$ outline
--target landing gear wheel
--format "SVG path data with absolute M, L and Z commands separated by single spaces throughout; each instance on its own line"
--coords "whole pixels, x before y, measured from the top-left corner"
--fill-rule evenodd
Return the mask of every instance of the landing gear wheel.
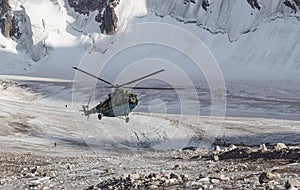
M 100 114 L 98 114 L 98 119 L 101 120 L 102 119 L 102 115 Z
M 126 117 L 125 122 L 128 123 L 129 121 L 129 117 Z

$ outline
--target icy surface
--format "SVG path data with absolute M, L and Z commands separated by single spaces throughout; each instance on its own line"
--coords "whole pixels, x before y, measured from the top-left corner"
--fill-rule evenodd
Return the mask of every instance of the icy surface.
M 0 35 L 0 74 L 19 74 L 37 77 L 47 77 L 73 80 L 74 72 L 71 67 L 80 65 L 84 55 L 97 54 L 100 61 L 108 48 L 125 38 L 131 23 L 138 23 L 157 22 L 175 25 L 192 33 L 204 42 L 211 51 L 216 59 L 226 80 L 227 96 L 227 116 L 244 117 L 256 117 L 299 120 L 300 116 L 299 103 L 300 49 L 299 45 L 300 37 L 299 15 L 292 12 L 280 2 L 270 1 L 260 1 L 262 6 L 260 10 L 254 9 L 245 1 L 213 1 L 209 7 L 210 11 L 203 10 L 197 1 L 193 4 L 182 5 L 183 1 L 160 0 L 146 1 L 122 1 L 117 10 L 120 20 L 120 28 L 114 36 L 107 36 L 97 33 L 98 25 L 93 18 L 94 12 L 87 16 L 83 16 L 73 11 L 61 0 L 56 1 L 40 0 L 36 2 L 30 1 L 18 2 L 15 7 L 19 11 L 21 4 L 30 19 L 32 34 L 32 47 L 27 51 L 17 48 L 17 43 Z M 188 135 L 181 138 L 181 142 L 198 143 L 195 139 L 194 133 L 199 133 L 180 125 L 174 125 L 173 119 L 162 119 L 155 116 L 151 124 L 145 122 L 149 115 L 137 114 L 132 120 L 133 126 L 127 125 L 120 131 L 118 127 L 124 125 L 123 120 L 108 119 L 104 120 L 103 127 L 97 128 L 100 124 L 94 116 L 88 123 L 78 110 L 87 102 L 92 86 L 88 86 L 83 99 L 75 103 L 74 107 L 70 107 L 72 95 L 72 84 L 48 83 L 30 83 L 34 89 L 38 89 L 42 97 L 30 94 L 25 103 L 21 101 L 16 103 L 12 97 L 23 97 L 17 89 L 5 91 L 6 95 L 1 94 L 3 107 L 2 118 L 6 127 L 10 121 L 5 117 L 16 114 L 12 117 L 17 123 L 31 122 L 41 130 L 50 130 L 41 133 L 49 134 L 49 143 L 54 139 L 66 139 L 59 136 L 61 127 L 71 131 L 79 130 L 87 133 L 89 143 L 95 145 L 99 144 L 110 149 L 117 141 L 118 148 L 122 147 L 135 148 L 177 149 L 180 145 L 169 146 L 169 142 L 180 137 L 170 133 L 171 128 Z M 198 99 L 187 102 L 186 107 L 181 107 L 178 95 L 171 92 L 142 91 L 136 90 L 141 102 L 135 111 L 142 112 L 155 112 L 166 109 L 160 105 L 166 106 L 167 114 L 180 114 L 183 110 L 193 108 L 200 112 L 201 117 L 209 115 L 211 110 L 211 100 L 209 88 L 205 82 L 198 81 L 197 86 Z M 193 63 L 185 56 L 169 48 L 150 44 L 142 44 L 122 52 L 113 57 L 110 63 L 105 63 L 111 68 L 100 76 L 114 81 L 114 76 L 130 63 L 149 58 L 158 58 L 169 61 L 187 70 L 187 74 L 194 80 L 199 80 L 193 71 L 193 67 L 188 66 Z M 295 128 L 292 121 L 279 121 L 259 119 L 265 125 L 274 121 L 274 125 L 285 126 L 291 130 Z M 105 98 L 108 92 L 103 92 L 101 83 L 94 104 Z M 68 140 L 81 143 L 79 133 Z M 157 130 L 157 123 L 162 122 L 165 127 Z M 252 119 L 249 125 L 255 130 L 256 123 Z M 78 121 L 78 126 L 74 122 L 73 113 Z M 240 122 L 245 118 L 235 118 Z M 199 99 L 200 105 L 194 105 Z M 195 118 L 191 117 L 192 122 L 196 122 Z M 188 100 L 189 96 L 188 90 L 186 94 Z M 137 77 L 141 73 L 136 72 Z M 51 126 L 55 126 L 52 132 Z M 132 77 L 130 72 L 127 76 Z M 86 130 L 88 125 L 92 126 Z M 201 126 L 201 122 L 196 125 Z
M 88 120 L 80 111 L 82 102 L 72 102 L 71 92 L 75 93 L 70 83 L 62 82 L 38 82 L 21 81 L 16 85 L 11 82 L 6 90 L 1 90 L 0 104 L 2 108 L 0 115 L 0 119 L 2 127 L 0 139 L 4 144 L 4 150 L 28 151 L 41 152 L 45 154 L 74 155 L 78 155 L 78 151 L 82 151 L 81 154 L 88 153 L 95 153 L 101 155 L 105 153 L 118 151 L 143 149 L 150 150 L 165 150 L 178 149 L 190 146 L 200 146 L 202 137 L 208 123 L 215 124 L 223 119 L 220 117 L 201 117 L 194 115 L 183 115 L 144 113 L 134 113 L 130 114 L 130 121 L 126 124 L 123 118 L 103 118 L 100 122 L 94 114 Z M 299 135 L 299 121 L 277 120 L 260 118 L 226 117 L 222 129 L 213 134 L 229 143 L 243 143 L 251 145 L 258 145 L 261 143 L 268 143 L 283 142 L 289 144 L 296 144 L 300 142 Z M 141 106 L 147 104 L 147 100 L 141 97 Z M 83 88 L 82 95 L 84 101 L 86 95 Z M 270 105 L 278 101 L 268 100 Z M 57 148 L 54 148 L 54 143 L 58 144 Z M 263 104 L 267 107 L 261 109 L 267 109 L 268 104 Z

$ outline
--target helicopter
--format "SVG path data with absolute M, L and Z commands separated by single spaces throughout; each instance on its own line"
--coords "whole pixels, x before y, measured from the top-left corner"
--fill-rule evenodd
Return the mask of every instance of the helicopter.
M 74 69 L 87 75 L 103 82 L 109 85 L 108 87 L 114 89 L 113 93 L 108 94 L 108 98 L 96 105 L 90 109 L 89 108 L 90 98 L 87 105 L 82 105 L 82 110 L 84 115 L 88 117 L 93 114 L 98 114 L 98 119 L 100 120 L 104 117 L 120 117 L 125 116 L 125 122 L 128 123 L 129 121 L 129 113 L 133 111 L 133 110 L 138 104 L 138 99 L 136 94 L 132 93 L 129 89 L 146 89 L 169 90 L 174 90 L 174 88 L 167 88 L 157 87 L 159 88 L 151 87 L 129 87 L 128 85 L 139 81 L 165 71 L 164 69 L 159 70 L 133 80 L 120 85 L 116 85 L 110 82 L 89 73 L 81 69 L 76 67 L 71 67 Z

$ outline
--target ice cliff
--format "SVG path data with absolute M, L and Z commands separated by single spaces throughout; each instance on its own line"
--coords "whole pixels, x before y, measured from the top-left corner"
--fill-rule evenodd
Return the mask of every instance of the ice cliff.
M 169 15 L 181 22 L 188 23 L 194 23 L 200 27 L 209 31 L 214 34 L 218 33 L 227 34 L 231 42 L 238 40 L 241 34 L 255 31 L 260 25 L 267 22 L 271 22 L 277 19 L 286 19 L 289 17 L 293 17 L 300 21 L 300 14 L 298 14 L 300 4 L 300 0 L 276 0 L 272 1 L 268 0 L 194 0 L 147 0 L 147 7 L 157 15 L 157 16 L 164 17 Z

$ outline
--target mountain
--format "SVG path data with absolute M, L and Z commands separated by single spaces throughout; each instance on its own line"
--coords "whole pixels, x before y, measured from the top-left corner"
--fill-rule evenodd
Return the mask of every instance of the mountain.
M 207 30 L 213 34 L 227 34 L 230 42 L 237 41 L 241 35 L 256 31 L 259 27 L 261 25 L 281 18 L 286 19 L 290 17 L 296 17 L 298 20 L 300 15 L 298 13 L 300 5 L 300 1 L 296 0 L 280 0 L 276 1 L 260 0 L 262 1 L 254 0 L 214 0 L 210 1 L 204 0 L 195 1 L 187 0 L 178 1 L 168 0 L 148 0 L 147 3 L 148 8 L 154 12 L 157 16 L 164 17 L 169 15 L 180 22 L 189 23 L 193 23 L 203 29 Z
M 171 24 L 181 27 L 195 35 L 207 45 L 221 68 L 226 79 L 255 79 L 259 78 L 268 79 L 294 79 L 299 75 L 300 65 L 300 49 L 299 40 L 300 25 L 299 0 L 280 0 L 276 1 L 262 0 L 149 0 L 101 0 L 97 1 L 85 0 L 50 0 L 26 1 L 22 2 L 10 0 L 2 0 L 0 4 L 1 25 L 0 46 L 1 74 L 25 73 L 42 76 L 72 78 L 73 73 L 68 71 L 71 65 L 78 65 L 81 59 L 86 53 L 97 52 L 104 53 L 114 41 L 120 37 L 119 33 L 131 23 L 157 22 Z M 182 57 L 182 62 L 186 61 Z
M 296 0 L 281 0 L 277 1 L 259 0 L 260 1 L 252 0 L 214 0 L 208 1 L 204 0 L 194 1 L 150 0 L 147 3 L 148 9 L 155 15 L 161 17 L 166 20 L 170 17 L 183 24 L 179 25 L 196 34 L 209 48 L 217 60 L 226 76 L 231 78 L 240 77 L 253 78 L 257 77 L 278 78 L 285 78 L 289 72 L 294 72 L 299 73 L 300 66 L 299 61 L 299 56 L 300 50 L 299 43 L 299 22 L 300 18 L 299 9 L 300 2 Z M 295 77 L 296 73 L 291 76 Z

